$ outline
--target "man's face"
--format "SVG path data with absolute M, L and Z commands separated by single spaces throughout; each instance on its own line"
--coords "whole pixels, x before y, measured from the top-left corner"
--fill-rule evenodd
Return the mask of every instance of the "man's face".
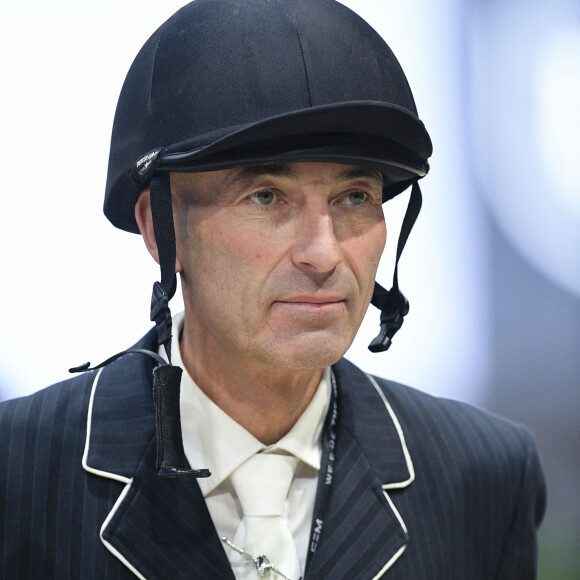
M 173 173 L 171 177 L 177 239 L 178 265 L 181 269 L 186 312 L 185 331 L 196 355 L 208 361 L 220 359 L 228 364 L 255 364 L 256 368 L 301 369 L 318 369 L 336 362 L 352 343 L 372 296 L 376 271 L 387 238 L 382 208 L 382 182 L 380 173 L 354 166 L 330 163 L 297 162 L 201 173 Z

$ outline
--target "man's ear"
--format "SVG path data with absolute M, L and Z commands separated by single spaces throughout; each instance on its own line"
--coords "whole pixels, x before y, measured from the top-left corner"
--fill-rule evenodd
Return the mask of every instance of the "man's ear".
M 135 216 L 137 224 L 146 246 L 150 254 L 159 265 L 159 254 L 155 237 L 153 225 L 151 206 L 150 189 L 146 187 L 141 193 L 135 205 Z M 181 272 L 182 268 L 178 251 L 176 257 L 175 273 Z

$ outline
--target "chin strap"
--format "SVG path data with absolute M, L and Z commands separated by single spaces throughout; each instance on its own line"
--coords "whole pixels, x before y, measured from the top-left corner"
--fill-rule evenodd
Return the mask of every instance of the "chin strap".
M 401 327 L 404 321 L 404 316 L 409 312 L 409 305 L 408 301 L 399 289 L 398 278 L 398 263 L 412 228 L 420 211 L 422 203 L 422 196 L 417 180 L 412 186 L 409 202 L 401 229 L 398 242 L 392 288 L 389 292 L 376 282 L 371 303 L 381 311 L 380 320 L 380 332 L 373 340 L 368 347 L 371 352 L 383 352 L 389 348 L 396 333 Z
M 170 185 L 170 177 L 168 172 L 157 172 L 152 178 L 150 187 L 151 193 L 151 207 L 154 231 L 158 250 L 161 273 L 161 282 L 155 282 L 152 295 L 150 318 L 155 322 L 158 336 L 158 344 L 165 348 L 169 363 L 155 367 L 153 371 L 153 395 L 156 411 L 157 453 L 157 466 L 160 476 L 185 479 L 211 476 L 208 469 L 192 469 L 187 460 L 183 447 L 180 408 L 180 388 L 182 369 L 171 364 L 172 321 L 169 302 L 176 290 L 175 264 L 176 258 L 176 246 Z
M 161 275 L 161 282 L 154 282 L 151 304 L 150 318 L 156 325 L 159 345 L 163 345 L 167 354 L 170 365 L 171 363 L 171 350 L 172 322 L 169 301 L 175 293 L 176 287 L 175 265 L 176 259 L 176 248 L 169 173 L 165 172 L 159 172 L 152 178 L 150 188 L 151 208 L 154 232 L 157 245 Z

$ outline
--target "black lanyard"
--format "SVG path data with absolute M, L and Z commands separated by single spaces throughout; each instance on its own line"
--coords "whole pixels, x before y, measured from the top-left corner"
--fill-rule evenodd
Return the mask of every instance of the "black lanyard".
M 337 391 L 336 380 L 332 368 L 330 373 L 331 381 L 331 395 L 329 407 L 324 426 L 322 440 L 322 456 L 314 507 L 314 512 L 306 565 L 306 571 L 311 559 L 318 546 L 324 525 L 324 519 L 332 485 L 334 478 L 334 467 L 336 452 L 336 430 L 338 414 Z

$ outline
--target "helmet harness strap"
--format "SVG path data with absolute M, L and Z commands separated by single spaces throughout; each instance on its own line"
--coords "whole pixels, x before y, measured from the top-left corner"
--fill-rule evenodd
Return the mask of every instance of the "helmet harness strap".
M 398 263 L 412 228 L 419 214 L 422 203 L 422 195 L 416 179 L 413 183 L 410 197 L 406 212 L 401 228 L 397 248 L 392 288 L 389 292 L 376 282 L 371 303 L 381 311 L 380 320 L 380 332 L 372 341 L 368 347 L 371 352 L 384 352 L 390 347 L 393 337 L 403 324 L 404 316 L 409 312 L 409 305 L 408 301 L 399 289 L 398 278 Z
M 154 283 L 151 303 L 150 320 L 155 322 L 158 336 L 158 343 L 164 346 L 170 365 L 171 363 L 171 348 L 172 324 L 169 301 L 175 293 L 176 287 L 175 265 L 176 259 L 176 249 L 170 185 L 170 176 L 168 172 L 158 172 L 152 178 L 150 187 L 151 209 L 153 220 L 154 233 L 157 245 L 161 275 L 161 281 Z

